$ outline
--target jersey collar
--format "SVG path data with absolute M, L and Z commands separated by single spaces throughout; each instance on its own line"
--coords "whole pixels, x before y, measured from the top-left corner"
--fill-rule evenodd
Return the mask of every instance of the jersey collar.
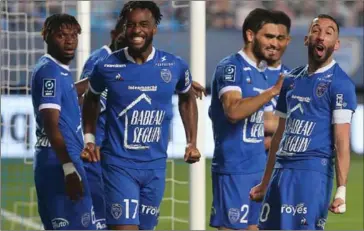
M 336 61 L 334 60 L 332 60 L 329 64 L 316 70 L 315 72 L 310 74 L 311 75 L 317 74 L 319 73 L 323 73 L 330 69 L 332 67 L 336 64 Z M 306 72 L 308 72 L 308 65 L 306 65 Z
M 56 59 L 49 54 L 46 54 L 43 56 L 50 59 L 58 65 L 67 70 L 68 71 L 70 71 L 69 66 L 61 63 L 61 62 Z
M 128 48 L 127 47 L 124 49 L 124 53 L 127 60 L 133 63 L 136 63 L 134 59 L 132 59 L 134 58 L 130 56 L 128 52 Z M 147 62 L 153 59 L 155 55 L 155 49 L 156 48 L 152 47 L 152 51 L 148 57 L 146 61 Z
M 274 67 L 269 66 L 266 68 L 273 71 L 277 70 L 281 70 L 282 66 L 282 64 L 278 65 L 280 66 Z
M 248 61 L 248 64 L 252 66 L 258 70 L 260 72 L 264 72 L 266 70 L 267 66 L 267 65 L 266 61 L 262 60 L 257 67 L 256 63 L 253 60 L 248 57 L 246 53 L 242 50 L 241 50 L 238 52 L 247 63 Z
M 109 46 L 108 45 L 104 45 L 102 48 L 106 50 L 108 54 L 111 54 L 112 52 Z

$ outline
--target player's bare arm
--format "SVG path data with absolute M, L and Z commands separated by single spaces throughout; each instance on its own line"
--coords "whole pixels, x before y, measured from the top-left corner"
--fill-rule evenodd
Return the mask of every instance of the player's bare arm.
M 278 127 L 279 119 L 279 117 L 275 115 L 274 115 L 273 111 L 265 111 L 264 114 L 264 129 L 265 133 L 271 134 L 275 134 L 274 133 Z
M 85 92 L 87 91 L 89 82 L 87 77 L 86 79 L 85 77 L 85 79 L 80 80 L 75 83 L 75 84 L 77 91 L 78 97 L 82 97 Z
M 261 183 L 251 189 L 250 196 L 251 199 L 255 201 L 262 201 L 264 197 L 267 188 L 271 177 L 276 160 L 276 152 L 278 151 L 279 145 L 283 135 L 285 128 L 286 119 L 284 118 L 279 118 L 279 122 L 278 127 L 272 138 L 271 146 L 269 151 L 268 158 L 264 174 Z
M 83 96 L 86 91 L 87 91 L 88 87 L 88 78 L 86 78 L 76 82 L 75 85 L 77 92 L 79 105 L 82 105 L 83 103 Z
M 95 94 L 91 91 L 87 91 L 84 97 L 84 101 L 82 109 L 82 115 L 83 125 L 85 137 L 85 148 L 83 154 L 82 152 L 82 157 L 87 159 L 90 161 L 96 162 L 100 160 L 99 152 L 96 152 L 95 141 L 96 126 L 97 120 L 100 110 L 100 94 Z
M 337 214 L 344 213 L 346 210 L 346 203 L 345 199 L 346 189 L 347 180 L 350 166 L 350 124 L 334 124 L 334 134 L 336 154 L 336 160 L 335 164 L 336 170 L 336 174 L 337 188 L 336 195 L 330 207 L 330 211 Z
M 57 156 L 62 164 L 64 172 L 65 172 L 66 190 L 67 195 L 69 196 L 71 200 L 78 200 L 82 198 L 84 191 L 81 178 L 74 165 L 73 164 L 71 159 L 69 155 L 65 144 L 64 139 L 60 131 L 58 125 L 60 111 L 56 109 L 42 109 L 41 114 L 43 119 L 44 127 L 45 132 L 49 140 L 51 145 Z
M 202 99 L 203 94 L 205 97 L 207 94 L 206 89 L 201 85 L 197 82 L 196 81 L 192 81 L 192 86 L 191 86 L 193 90 L 195 95 L 196 95 L 196 98 Z
M 278 80 L 276 84 L 272 87 L 258 95 L 254 97 L 247 98 L 243 98 L 242 94 L 238 91 L 229 91 L 223 94 L 221 99 L 226 117 L 233 123 L 248 117 L 258 110 L 271 100 L 275 96 L 279 94 L 283 83 L 284 77 L 285 76 L 281 75 Z
M 270 111 L 265 111 L 264 114 L 264 129 L 265 135 L 264 142 L 265 148 L 267 151 L 270 147 L 271 142 L 272 140 L 272 136 L 278 127 L 279 117 L 274 115 L 274 113 Z
M 196 99 L 195 94 L 191 88 L 187 93 L 178 95 L 179 99 L 178 104 L 181 117 L 185 130 L 187 145 L 184 160 L 189 163 L 194 163 L 200 160 L 200 154 L 196 146 L 197 134 L 198 113 Z

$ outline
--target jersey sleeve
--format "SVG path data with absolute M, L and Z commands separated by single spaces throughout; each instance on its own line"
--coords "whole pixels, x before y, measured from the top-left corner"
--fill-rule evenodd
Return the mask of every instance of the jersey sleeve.
M 334 82 L 331 87 L 330 97 L 331 105 L 330 105 L 332 112 L 332 123 L 335 124 L 351 123 L 353 113 L 355 112 L 357 105 L 357 97 L 355 91 L 355 86 L 349 78 L 350 77 L 348 77 L 341 79 Z
M 179 76 L 176 88 L 176 92 L 180 94 L 182 94 L 188 92 L 192 84 L 192 77 L 187 63 L 180 59 L 180 66 L 181 64 Z
M 100 68 L 102 64 L 101 62 L 96 62 L 88 78 L 89 78 L 89 88 L 92 93 L 99 95 L 105 90 L 105 86 L 104 77 L 101 72 L 100 69 Z
M 283 84 L 278 98 L 277 103 L 274 114 L 282 118 L 286 118 L 287 114 L 287 105 L 286 96 L 287 92 L 292 84 L 293 84 L 293 78 L 285 78 Z
M 90 76 L 94 66 L 97 61 L 98 60 L 91 56 L 90 56 L 84 65 L 83 68 L 80 78 L 81 79 L 89 78 L 89 76 Z
M 35 94 L 35 97 L 39 99 L 39 105 L 38 110 L 47 109 L 52 109 L 61 110 L 62 90 L 62 78 L 66 77 L 61 76 L 59 70 L 54 68 L 46 67 L 41 69 L 37 72 L 35 77 L 36 79 L 35 83 L 37 84 L 36 91 L 31 94 Z
M 236 65 L 232 63 L 225 63 L 223 64 L 219 64 L 216 69 L 214 74 L 214 78 L 216 82 L 217 90 L 219 99 L 225 93 L 231 91 L 237 91 L 241 93 L 242 93 L 242 88 L 241 90 L 242 83 L 242 79 L 239 70 L 238 70 Z

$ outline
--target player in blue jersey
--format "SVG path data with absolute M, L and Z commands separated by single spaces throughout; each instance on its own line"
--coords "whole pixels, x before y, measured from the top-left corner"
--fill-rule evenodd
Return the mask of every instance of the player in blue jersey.
M 304 41 L 308 49 L 308 65 L 297 68 L 291 71 L 283 84 L 276 108 L 276 114 L 280 117 L 278 128 L 273 137 L 265 173 L 261 183 L 251 189 L 251 197 L 255 200 L 261 200 L 266 192 L 261 214 L 259 228 L 263 230 L 269 229 L 314 230 L 323 230 L 326 222 L 328 209 L 334 213 L 338 214 L 346 212 L 346 186 L 350 163 L 350 125 L 352 117 L 357 105 L 354 83 L 333 59 L 333 52 L 339 49 L 339 27 L 335 19 L 328 15 L 318 15 L 312 22 L 307 36 Z M 330 205 L 334 171 L 334 165 L 336 169 L 336 179 L 337 189 L 333 201 Z M 275 169 L 271 180 L 270 180 L 274 168 Z
M 279 35 L 277 38 L 277 46 L 275 55 L 271 56 L 266 60 L 268 66 L 265 72 L 267 78 L 268 86 L 270 87 L 274 85 L 278 79 L 280 74 L 283 73 L 283 74 L 288 73 L 290 69 L 283 64 L 281 59 L 290 41 L 290 33 L 291 21 L 288 15 L 281 11 L 272 11 L 277 21 L 279 31 Z M 267 154 L 270 147 L 271 139 L 278 125 L 278 116 L 274 115 L 273 111 L 264 113 L 265 137 L 264 141 L 265 145 L 266 153 Z M 278 95 L 272 99 L 272 103 L 274 110 L 278 99 Z
M 126 28 L 125 41 L 129 47 L 115 52 L 95 65 L 89 78 L 90 88 L 85 97 L 83 111 L 84 127 L 88 150 L 94 150 L 94 135 L 100 94 L 103 90 L 108 89 L 106 111 L 105 137 L 101 149 L 102 156 L 101 161 L 105 188 L 107 225 L 111 229 L 152 229 L 156 226 L 159 213 L 159 207 L 163 196 L 165 184 L 165 174 L 169 127 L 173 115 L 172 102 L 172 95 L 176 90 L 179 94 L 179 106 L 182 119 L 185 126 L 187 144 L 185 158 L 186 162 L 193 163 L 199 160 L 200 154 L 196 147 L 197 121 L 197 112 L 196 99 L 191 87 L 192 80 L 187 64 L 181 59 L 169 53 L 155 49 L 152 45 L 152 40 L 162 16 L 158 7 L 153 1 L 130 1 L 124 5 L 122 16 L 126 21 Z
M 111 37 L 111 41 L 109 45 L 105 45 L 93 52 L 85 63 L 81 77 L 82 80 L 76 83 L 76 85 L 79 95 L 79 99 L 83 102 L 83 95 L 88 88 L 88 78 L 96 62 L 105 58 L 115 51 L 126 47 L 125 38 L 125 23 L 122 17 L 119 16 L 115 27 L 110 33 Z M 101 171 L 101 167 L 100 162 L 85 161 L 85 168 L 89 183 L 94 206 L 92 220 L 96 224 L 96 228 L 101 229 L 106 228 L 105 217 L 106 217 L 104 193 L 104 186 Z M 100 155 L 100 147 L 104 138 L 104 131 L 106 119 L 106 112 L 105 114 L 106 105 L 107 89 L 100 95 L 100 105 L 101 107 L 97 122 L 95 138 L 96 150 L 97 155 Z M 206 95 L 206 90 L 201 85 L 194 81 L 192 81 L 192 87 L 197 98 L 202 98 L 202 95 Z
M 91 221 L 91 213 L 92 201 L 87 180 L 80 155 L 83 149 L 83 140 L 80 113 L 77 96 L 72 76 L 68 66 L 74 56 L 78 43 L 78 35 L 81 31 L 81 27 L 73 16 L 65 14 L 56 14 L 47 18 L 43 26 L 42 32 L 43 38 L 47 45 L 47 54 L 40 58 L 33 70 L 31 92 L 37 126 L 36 133 L 37 137 L 34 167 L 35 184 L 38 198 L 38 211 L 45 229 L 95 229 Z
M 102 176 L 102 172 L 100 162 L 96 161 L 88 160 L 87 156 L 85 156 L 86 161 L 84 162 L 85 169 L 89 183 L 93 202 L 92 221 L 96 226 L 97 229 L 106 229 L 106 216 L 104 192 L 104 184 Z M 83 95 L 88 88 L 88 78 L 96 62 L 107 57 L 109 55 L 114 51 L 126 47 L 123 39 L 125 30 L 124 21 L 119 16 L 115 28 L 110 33 L 111 37 L 111 41 L 109 45 L 105 45 L 99 49 L 95 50 L 86 61 L 81 76 L 81 80 L 76 83 L 77 88 L 80 101 L 81 105 L 83 100 Z M 100 101 L 100 113 L 97 121 L 95 141 L 97 156 L 100 156 L 100 147 L 104 138 L 104 129 L 106 120 L 106 116 L 105 112 L 107 91 L 106 90 L 101 94 Z M 83 155 L 87 155 L 87 153 L 83 153 Z
M 225 58 L 218 64 L 213 77 L 211 90 L 212 94 L 209 115 L 212 121 L 215 146 L 212 164 L 212 184 L 213 198 L 210 222 L 210 226 L 222 229 L 257 229 L 260 208 L 260 204 L 249 200 L 250 189 L 259 182 L 263 174 L 266 158 L 264 143 L 264 111 L 274 110 L 270 103 L 271 99 L 279 93 L 283 82 L 283 75 L 279 78 L 274 86 L 269 89 L 264 73 L 264 61 L 277 54 L 277 40 L 280 35 L 278 25 L 272 12 L 262 9 L 255 9 L 249 13 L 243 24 L 242 32 L 245 45 L 242 50 Z

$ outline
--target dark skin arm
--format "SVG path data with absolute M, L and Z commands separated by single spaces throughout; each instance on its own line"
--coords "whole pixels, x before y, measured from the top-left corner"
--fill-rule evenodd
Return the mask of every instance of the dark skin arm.
M 203 94 L 205 97 L 207 94 L 206 89 L 197 82 L 196 81 L 192 81 L 192 89 L 193 91 L 196 96 L 196 98 L 202 99 Z
M 200 160 L 200 154 L 196 147 L 197 135 L 198 112 L 197 107 L 196 98 L 195 94 L 191 88 L 188 92 L 184 94 L 179 94 L 179 99 L 178 104 L 181 117 L 185 130 L 186 139 L 188 144 L 186 148 L 185 155 L 185 161 L 189 163 L 194 163 Z
M 40 111 L 44 126 L 44 130 L 49 140 L 51 145 L 62 165 L 68 163 L 73 163 L 68 153 L 65 143 L 64 139 L 59 129 L 58 124 L 59 119 L 60 111 L 55 109 L 44 109 Z M 74 201 L 81 199 L 83 195 L 84 191 L 83 186 L 79 177 L 78 173 L 74 172 L 65 176 L 65 182 L 66 192 L 70 199 Z
M 88 82 L 89 84 L 88 78 L 86 78 L 81 80 L 80 80 L 75 83 L 75 84 L 77 91 L 78 97 L 81 97 L 88 89 Z
M 77 91 L 78 97 L 79 105 L 82 105 L 83 103 L 83 97 L 84 93 L 88 90 L 88 82 L 89 84 L 88 78 L 86 78 L 76 82 L 75 85 Z
M 84 101 L 82 109 L 82 118 L 83 122 L 84 134 L 90 133 L 95 135 L 96 131 L 96 125 L 100 110 L 100 95 L 92 93 L 91 91 L 87 91 L 84 98 Z M 87 158 L 91 161 L 96 162 L 100 160 L 99 152 L 96 152 L 94 143 L 87 143 L 83 153 L 83 158 Z
M 42 110 L 41 111 L 41 115 L 43 119 L 44 127 L 45 132 L 50 142 L 52 147 L 60 161 L 63 164 L 67 163 L 72 162 L 68 153 L 65 143 L 64 139 L 59 129 L 58 124 L 60 111 L 55 109 L 44 109 Z

